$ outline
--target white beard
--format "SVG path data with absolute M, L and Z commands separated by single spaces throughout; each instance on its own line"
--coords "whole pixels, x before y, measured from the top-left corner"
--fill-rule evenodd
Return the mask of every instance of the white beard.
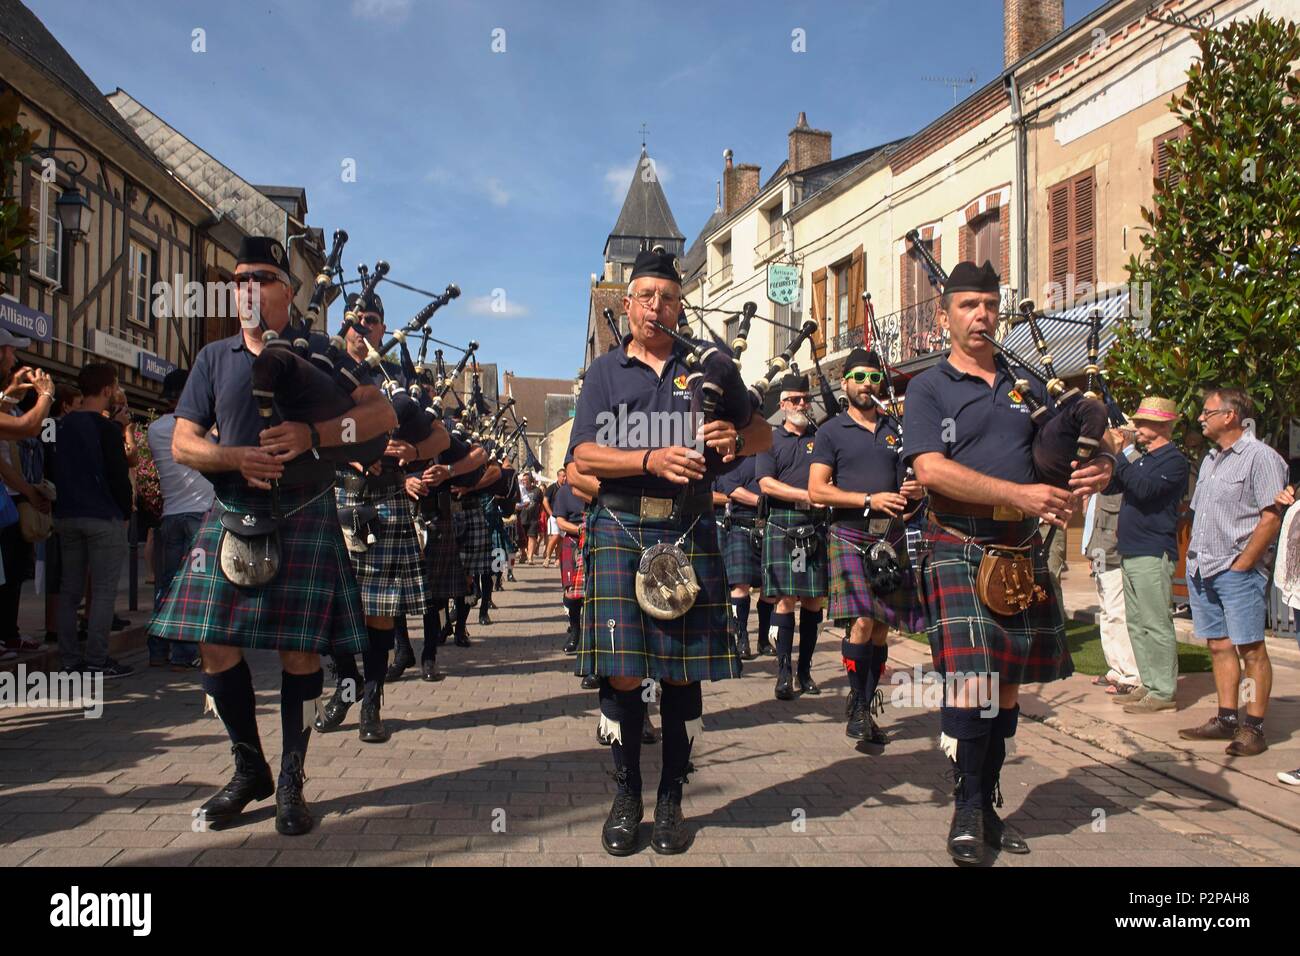
M 805 413 L 791 411 L 786 414 L 786 421 L 795 427 L 801 429 L 806 428 L 809 423 L 808 417 Z

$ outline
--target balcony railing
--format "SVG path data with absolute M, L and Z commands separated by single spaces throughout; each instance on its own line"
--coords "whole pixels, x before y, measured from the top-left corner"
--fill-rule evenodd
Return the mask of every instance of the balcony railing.
M 950 348 L 950 335 L 940 327 L 936 317 L 940 297 L 936 296 L 914 306 L 883 316 L 877 316 L 876 323 L 881 337 L 871 345 L 891 364 L 896 364 Z M 865 328 L 850 328 L 834 338 L 831 351 L 846 350 L 864 344 Z M 1004 287 L 1001 292 L 1002 306 L 994 337 L 1000 340 L 1005 332 L 1010 315 L 1010 303 L 1016 302 L 1016 290 Z
M 760 262 L 772 256 L 779 254 L 784 251 L 784 239 L 783 232 L 779 229 L 760 241 L 754 248 L 755 259 Z
M 710 291 L 714 291 L 724 286 L 732 281 L 732 271 L 733 267 L 731 263 L 727 263 L 708 276 L 708 284 Z

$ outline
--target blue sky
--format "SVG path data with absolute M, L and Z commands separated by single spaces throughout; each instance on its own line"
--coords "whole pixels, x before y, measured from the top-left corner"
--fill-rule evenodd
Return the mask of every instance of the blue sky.
M 582 360 L 588 286 L 636 164 L 642 122 L 671 208 L 689 244 L 712 211 L 725 147 L 741 162 L 761 164 L 764 181 L 787 154 L 787 133 L 802 109 L 812 126 L 833 132 L 833 156 L 842 155 L 912 133 L 953 105 L 953 88 L 923 77 L 973 75 L 982 86 L 1003 66 L 1001 0 L 860 0 L 852 3 L 436 2 L 429 0 L 268 0 L 248 2 L 109 0 L 25 0 L 101 89 L 122 88 L 250 182 L 305 186 L 312 226 L 349 231 L 345 265 L 388 259 L 395 279 L 435 291 L 454 280 L 465 294 L 433 319 L 434 335 L 454 341 L 480 340 L 480 358 L 521 375 L 572 378 Z M 388 285 L 383 291 L 390 325 L 406 321 L 426 300 Z M 1066 24 L 1079 20 L 1101 0 L 1066 0 Z M 806 53 L 792 53 L 792 30 L 805 30 Z M 488 308 L 495 289 L 505 292 L 506 314 Z M 194 29 L 206 31 L 206 53 L 191 51 Z M 356 182 L 343 182 L 343 160 L 356 160 Z M 504 30 L 505 52 L 492 52 L 495 30 Z

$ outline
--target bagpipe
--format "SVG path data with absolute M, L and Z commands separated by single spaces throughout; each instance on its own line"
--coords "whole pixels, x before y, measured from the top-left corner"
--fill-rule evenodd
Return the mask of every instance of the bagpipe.
M 1032 446 L 1033 465 L 1040 482 L 1067 489 L 1074 460 L 1082 463 L 1091 459 L 1099 449 L 1110 418 L 1107 407 L 1097 398 L 1086 396 L 1076 388 L 1070 388 L 1055 372 L 1054 363 L 1039 323 L 1042 313 L 1036 311 L 1032 300 L 1024 299 L 1019 306 L 1019 312 L 1026 318 L 1037 349 L 1043 362 L 1044 374 L 985 331 L 979 334 L 993 346 L 1010 371 L 1015 366 L 1015 388 L 1029 410 L 1035 429 Z M 922 262 L 941 286 L 947 285 L 948 277 L 914 229 L 906 235 Z M 1025 374 L 1042 383 L 1053 402 L 1050 409 L 1035 395 Z M 1093 361 L 1091 382 L 1100 382 L 1100 370 Z M 1094 321 L 1099 330 L 1099 315 Z
M 446 373 L 442 360 L 442 353 L 439 349 L 436 354 L 439 371 L 431 401 L 431 407 L 438 418 L 443 416 L 443 400 L 449 390 L 460 404 L 460 396 L 455 390 L 455 385 L 462 375 L 464 370 L 480 345 L 476 340 L 470 340 L 467 348 L 457 364 L 450 373 Z

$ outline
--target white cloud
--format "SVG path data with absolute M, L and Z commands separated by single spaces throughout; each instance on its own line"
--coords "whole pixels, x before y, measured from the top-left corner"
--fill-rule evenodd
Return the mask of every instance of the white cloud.
M 632 163 L 608 168 L 604 176 L 604 185 L 608 196 L 615 205 L 621 205 L 626 196 L 634 174 L 637 170 L 637 163 Z M 650 168 L 654 173 L 647 172 L 647 175 L 656 175 L 662 187 L 671 180 L 671 171 L 660 161 L 650 157 L 652 164 Z
M 510 202 L 510 195 L 502 186 L 499 180 L 493 176 L 480 180 L 479 185 L 481 189 L 486 195 L 491 203 L 502 208 Z
M 495 318 L 519 318 L 529 314 L 529 309 L 504 295 L 498 296 L 485 295 L 469 300 L 468 309 L 471 314 Z
M 363 19 L 399 22 L 406 19 L 411 9 L 411 0 L 353 0 L 351 10 L 354 16 Z

